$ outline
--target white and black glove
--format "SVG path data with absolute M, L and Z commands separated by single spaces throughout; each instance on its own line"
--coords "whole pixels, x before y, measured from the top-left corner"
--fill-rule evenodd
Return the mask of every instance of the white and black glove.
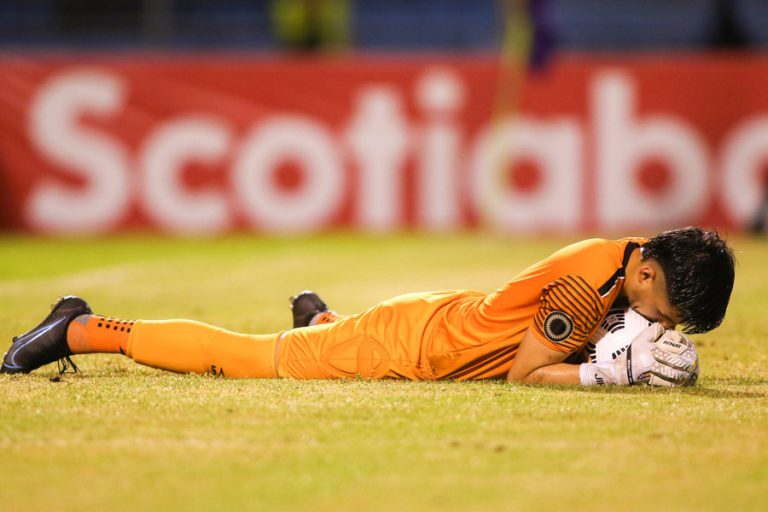
M 652 366 L 650 370 L 651 375 L 648 383 L 657 386 L 689 386 L 695 384 L 700 374 L 700 367 L 696 350 L 694 345 L 690 338 L 681 332 L 673 330 L 666 330 L 654 343 L 655 347 L 652 349 L 651 353 L 656 361 Z
M 692 342 L 682 333 L 672 330 L 666 331 L 659 323 L 654 323 L 642 331 L 633 340 L 625 352 L 612 361 L 582 364 L 580 368 L 580 380 L 582 385 L 608 384 L 631 385 L 646 383 L 656 386 L 679 386 L 692 385 L 697 380 L 699 373 L 698 357 Z

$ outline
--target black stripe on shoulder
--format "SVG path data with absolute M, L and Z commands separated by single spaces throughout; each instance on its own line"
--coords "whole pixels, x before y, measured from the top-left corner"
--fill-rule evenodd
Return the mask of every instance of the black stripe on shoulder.
M 634 250 L 640 247 L 640 244 L 633 242 L 629 242 L 625 248 L 625 249 L 622 261 L 622 268 L 626 268 L 632 253 Z
M 618 279 L 625 276 L 625 267 L 620 267 L 622 268 L 617 269 L 615 273 L 598 289 L 598 294 L 602 297 L 609 293 L 611 289 L 615 286 Z
M 615 285 L 618 279 L 625 276 L 626 268 L 632 253 L 636 248 L 640 247 L 640 245 L 634 242 L 628 242 L 625 248 L 622 261 L 622 267 L 616 270 L 616 271 L 598 290 L 599 296 L 605 296 Z

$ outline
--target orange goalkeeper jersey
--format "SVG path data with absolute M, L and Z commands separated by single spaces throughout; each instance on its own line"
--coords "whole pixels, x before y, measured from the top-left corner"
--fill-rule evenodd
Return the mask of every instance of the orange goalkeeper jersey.
M 385 301 L 363 312 L 328 324 L 290 330 L 281 334 L 275 350 L 274 365 L 277 375 L 298 378 L 392 378 L 418 380 L 449 379 L 457 380 L 503 378 L 508 372 L 527 329 L 532 326 L 536 338 L 550 348 L 568 354 L 580 351 L 590 338 L 623 288 L 626 266 L 633 251 L 647 240 L 639 238 L 627 238 L 619 240 L 591 239 L 571 245 L 527 269 L 494 293 L 487 295 L 473 290 L 413 293 Z
M 625 277 L 625 268 L 632 252 L 648 240 L 643 238 L 626 238 L 618 240 L 590 239 L 563 248 L 544 260 L 526 269 L 497 291 L 489 295 L 467 293 L 446 302 L 434 310 L 421 341 L 422 360 L 426 359 L 434 379 L 470 379 L 503 378 L 509 370 L 528 326 L 533 326 L 535 337 L 547 347 L 568 354 L 580 351 L 593 334 L 622 289 Z

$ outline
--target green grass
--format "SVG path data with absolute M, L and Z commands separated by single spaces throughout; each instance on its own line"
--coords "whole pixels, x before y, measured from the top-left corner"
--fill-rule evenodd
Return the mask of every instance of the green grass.
M 724 325 L 713 333 L 696 337 L 704 370 L 699 385 L 691 389 L 531 387 L 495 382 L 451 383 L 262 380 L 240 381 L 166 373 L 142 367 L 119 355 L 78 356 L 81 373 L 55 381 L 55 364 L 27 376 L 0 376 L 0 511 L 104 510 L 415 511 L 569 510 L 763 510 L 768 493 L 768 319 L 768 242 L 741 238 L 732 240 L 740 261 L 731 309 Z M 149 236 L 75 240 L 0 238 L 0 351 L 8 345 L 11 337 L 37 323 L 56 296 L 73 292 L 85 296 L 98 312 L 124 318 L 194 318 L 232 329 L 253 332 L 275 331 L 289 325 L 288 296 L 304 288 L 315 288 L 340 312 L 354 312 L 398 293 L 420 290 L 468 288 L 491 291 L 528 265 L 571 239 L 530 240 L 479 234 L 435 236 L 400 235 L 380 237 L 338 234 L 307 239 L 238 237 L 209 240 L 171 240 Z

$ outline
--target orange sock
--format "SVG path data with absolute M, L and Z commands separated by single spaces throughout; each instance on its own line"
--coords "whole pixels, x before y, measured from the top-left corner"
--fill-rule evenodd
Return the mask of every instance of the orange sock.
M 276 355 L 277 344 L 280 334 L 258 335 L 240 334 L 198 322 L 186 320 L 148 321 L 141 320 L 136 322 L 123 353 L 137 362 L 149 366 L 176 372 L 206 374 L 229 377 L 277 378 Z
M 67 333 L 67 342 L 71 351 L 75 354 L 93 353 L 97 352 L 106 353 L 120 353 L 125 354 L 128 341 L 134 322 L 104 317 L 97 315 L 81 315 L 70 323 Z
M 67 333 L 67 344 L 74 354 L 96 353 L 121 353 L 141 364 L 176 372 L 210 373 L 218 376 L 276 378 L 276 350 L 279 334 L 263 335 L 251 335 L 236 333 L 197 322 L 185 320 L 155 321 L 126 321 L 94 315 L 81 315 L 70 323 Z

